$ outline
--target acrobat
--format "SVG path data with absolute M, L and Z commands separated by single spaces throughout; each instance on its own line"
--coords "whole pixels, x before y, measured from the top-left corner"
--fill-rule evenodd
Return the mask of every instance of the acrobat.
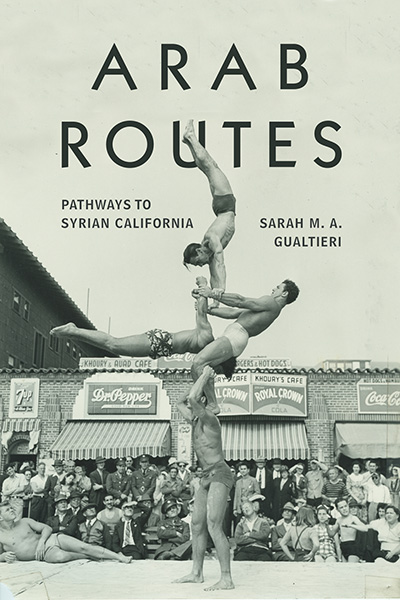
M 239 356 L 247 346 L 249 338 L 258 335 L 267 329 L 277 318 L 284 307 L 297 299 L 299 292 L 297 285 L 291 280 L 286 279 L 271 291 L 271 295 L 263 296 L 257 299 L 245 297 L 235 293 L 231 293 L 214 290 L 207 286 L 201 286 L 192 292 L 195 297 L 199 296 L 207 298 L 212 298 L 231 308 L 220 307 L 207 309 L 209 314 L 226 319 L 236 319 L 234 323 L 230 324 L 225 330 L 222 335 L 207 345 L 195 356 L 192 367 L 192 375 L 194 382 L 200 377 L 206 365 L 213 367 L 223 362 Z M 217 414 L 218 408 L 213 381 L 207 381 L 204 390 L 208 403 L 208 407 Z
M 196 297 L 196 328 L 189 330 L 185 330 L 173 333 L 160 329 L 153 329 L 141 334 L 118 338 L 101 331 L 84 329 L 70 323 L 53 328 L 49 334 L 59 337 L 66 337 L 85 342 L 114 354 L 127 356 L 142 357 L 146 356 L 155 359 L 165 356 L 170 356 L 175 353 L 180 354 L 187 353 L 197 353 L 214 340 L 212 329 L 207 316 L 208 301 L 205 296 L 196 295 L 192 291 L 192 296 Z M 227 378 L 232 376 L 236 363 L 236 359 L 232 358 L 220 366 Z M 199 276 L 196 280 L 198 286 L 207 286 L 207 279 Z
M 224 250 L 231 240 L 235 231 L 235 211 L 236 201 L 229 182 L 227 178 L 207 151 L 200 143 L 196 137 L 193 125 L 193 120 L 189 120 L 183 135 L 183 142 L 188 145 L 197 167 L 207 176 L 213 200 L 212 207 L 216 217 L 206 232 L 201 243 L 192 243 L 187 246 L 183 255 L 183 262 L 185 266 L 189 264 L 199 266 L 209 265 L 211 288 L 226 290 L 226 271 L 224 261 Z
M 233 485 L 233 477 L 229 467 L 225 461 L 222 447 L 221 428 L 218 418 L 207 406 L 207 401 L 203 393 L 208 382 L 213 381 L 215 374 L 211 367 L 205 366 L 201 374 L 190 390 L 188 395 L 181 397 L 177 404 L 177 408 L 185 419 L 193 424 L 193 444 L 198 463 L 203 469 L 200 485 L 196 491 L 192 516 L 192 550 L 193 560 L 192 573 L 177 580 L 176 583 L 200 583 L 204 582 L 203 571 L 203 565 L 209 532 L 214 543 L 219 561 L 221 573 L 220 580 L 215 584 L 205 589 L 207 592 L 222 589 L 231 589 L 235 587 L 231 577 L 230 560 L 230 547 L 222 526 L 229 492 Z

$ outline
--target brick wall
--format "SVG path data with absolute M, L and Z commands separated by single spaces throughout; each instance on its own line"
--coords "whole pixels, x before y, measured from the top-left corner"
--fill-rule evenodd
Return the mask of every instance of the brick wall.
M 305 421 L 311 456 L 323 460 L 329 464 L 334 458 L 333 434 L 336 421 L 380 422 L 391 421 L 400 422 L 400 414 L 388 416 L 358 415 L 356 383 L 366 374 L 354 373 L 322 373 L 308 372 L 308 416 Z M 76 397 L 88 374 L 77 370 L 71 371 L 62 370 L 44 371 L 45 370 L 19 372 L 8 370 L 0 370 L 0 421 L 8 417 L 10 388 L 11 379 L 17 377 L 38 377 L 40 381 L 39 406 L 39 418 L 41 422 L 41 434 L 39 450 L 44 451 L 50 447 L 64 426 L 67 420 L 72 418 L 72 410 Z M 178 426 L 182 419 L 176 408 L 176 400 L 189 390 L 191 383 L 190 374 L 186 372 L 156 373 L 162 382 L 171 404 L 172 456 L 176 456 L 178 448 L 177 437 Z M 382 379 L 400 382 L 400 373 L 391 374 L 374 374 L 374 380 Z M 266 418 L 266 422 L 275 420 Z M 247 422 L 252 417 L 246 417 Z

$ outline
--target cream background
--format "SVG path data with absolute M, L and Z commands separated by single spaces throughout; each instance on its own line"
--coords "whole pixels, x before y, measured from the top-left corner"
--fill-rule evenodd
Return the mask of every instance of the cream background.
M 172 121 L 207 120 L 207 148 L 228 176 L 238 201 L 237 232 L 225 254 L 228 277 L 227 290 L 260 297 L 287 276 L 297 281 L 302 293 L 267 333 L 250 342 L 246 355 L 288 356 L 295 365 L 313 366 L 325 358 L 367 358 L 380 361 L 398 361 L 399 296 L 398 81 L 400 4 L 395 0 L 385 2 L 308 0 L 299 2 L 209 0 L 205 2 L 161 0 L 135 2 L 14 0 L 0 5 L 2 67 L 0 93 L 2 116 L 0 159 L 2 175 L 1 216 L 84 311 L 90 287 L 89 317 L 98 328 L 107 330 L 110 316 L 113 335 L 125 335 L 158 326 L 174 331 L 192 326 L 193 305 L 189 292 L 200 269 L 189 272 L 182 267 L 182 250 L 190 241 L 199 241 L 212 219 L 210 195 L 205 177 L 198 170 L 178 168 L 172 158 Z M 126 217 L 192 217 L 195 230 L 64 230 L 59 227 L 61 217 L 106 216 L 61 212 L 61 198 L 151 198 L 152 211 L 131 211 Z M 258 221 L 262 217 L 320 217 L 326 224 L 334 216 L 341 225 L 341 249 L 274 248 L 272 239 L 279 231 L 259 229 Z M 143 166 L 133 170 L 117 167 L 105 153 L 105 136 L 117 122 L 130 119 L 142 122 L 152 131 L 156 145 L 152 158 Z M 296 42 L 306 48 L 309 85 L 298 91 L 279 91 L 279 44 Z M 84 170 L 72 156 L 70 168 L 60 169 L 60 122 L 78 120 L 87 126 L 90 138 L 85 151 L 93 167 Z M 182 72 L 192 88 L 184 92 L 171 77 L 169 91 L 160 91 L 160 44 L 173 43 L 185 46 L 190 60 Z M 296 168 L 268 168 L 268 121 L 295 121 L 296 129 L 281 132 L 292 140 L 292 148 L 278 150 L 279 159 L 297 159 Z M 316 124 L 326 118 L 340 123 L 341 130 L 328 135 L 343 148 L 343 160 L 335 169 L 321 169 L 312 160 L 318 155 L 328 161 L 333 153 L 314 142 L 313 133 Z M 118 47 L 139 89 L 131 92 L 122 77 L 107 77 L 97 92 L 90 89 L 113 43 Z M 210 88 L 232 44 L 236 44 L 258 88 L 251 93 L 242 77 L 225 77 L 217 92 Z M 250 120 L 253 127 L 242 132 L 242 167 L 233 169 L 232 130 L 222 129 L 223 121 Z M 123 135 L 117 148 L 129 159 L 129 143 L 138 141 Z M 307 230 L 287 230 L 286 235 L 309 235 Z M 216 334 L 228 323 L 213 319 Z M 141 139 L 133 153 L 142 153 Z

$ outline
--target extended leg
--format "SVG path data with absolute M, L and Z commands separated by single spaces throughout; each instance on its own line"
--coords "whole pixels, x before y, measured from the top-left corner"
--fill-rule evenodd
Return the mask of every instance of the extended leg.
M 217 164 L 204 147 L 201 145 L 196 136 L 193 125 L 193 120 L 189 120 L 183 135 L 183 142 L 187 144 L 192 154 L 197 167 L 203 172 L 204 172 L 208 179 L 212 195 L 221 195 L 232 194 L 232 190 L 228 180 Z
M 148 356 L 151 349 L 148 337 L 144 334 L 134 335 L 121 338 L 116 338 L 104 332 L 79 328 L 73 323 L 68 324 L 53 328 L 49 334 L 59 337 L 67 337 L 79 340 L 116 354 L 121 354 L 131 356 Z
M 191 573 L 175 581 L 175 583 L 201 583 L 204 581 L 203 572 L 203 566 L 205 553 L 207 545 L 208 532 L 207 529 L 207 491 L 200 486 L 196 492 L 193 512 L 192 515 L 192 550 L 193 564 Z
M 235 587 L 231 577 L 230 560 L 230 548 L 229 543 L 223 531 L 222 525 L 227 505 L 227 501 L 229 490 L 223 483 L 217 482 L 213 482 L 210 487 L 207 504 L 207 526 L 214 543 L 220 565 L 221 573 L 221 578 L 217 583 L 207 588 L 206 591 L 212 591 L 220 589 L 232 589 Z
M 68 553 L 73 553 L 79 555 L 79 558 L 89 558 L 97 560 L 116 560 L 120 562 L 127 563 L 131 563 L 131 558 L 114 552 L 103 547 L 89 544 L 67 535 L 61 534 L 58 537 L 60 549 Z

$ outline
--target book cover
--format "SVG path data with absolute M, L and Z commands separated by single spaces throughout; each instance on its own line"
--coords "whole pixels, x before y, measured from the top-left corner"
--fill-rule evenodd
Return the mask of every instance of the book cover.
M 372 360 L 382 366 L 398 366 L 399 288 L 397 268 L 399 254 L 398 111 L 398 2 L 390 0 L 382 5 L 365 1 L 313 0 L 298 2 L 209 0 L 203 3 L 173 0 L 146 2 L 15 2 L 0 6 L 2 29 L 1 109 L 2 217 L 98 328 L 119 337 L 157 327 L 173 331 L 190 328 L 194 320 L 192 292 L 197 275 L 209 276 L 207 267 L 183 267 L 183 250 L 190 242 L 200 242 L 214 217 L 207 178 L 194 164 L 189 148 L 181 140 L 187 122 L 193 118 L 195 132 L 228 179 L 236 199 L 236 232 L 224 251 L 227 291 L 251 297 L 266 295 L 286 277 L 295 281 L 301 290 L 298 299 L 267 332 L 251 340 L 244 356 L 287 357 L 294 367 L 318 367 L 326 359 Z M 221 334 L 226 324 L 213 320 L 215 335 Z

